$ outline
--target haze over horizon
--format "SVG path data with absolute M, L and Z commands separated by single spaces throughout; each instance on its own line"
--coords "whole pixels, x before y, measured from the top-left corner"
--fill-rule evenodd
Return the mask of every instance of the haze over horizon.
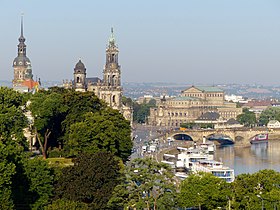
M 26 39 L 27 55 L 30 59 L 32 64 L 34 77 L 38 76 L 43 80 L 60 81 L 73 78 L 73 70 L 75 65 L 80 57 L 86 66 L 88 77 L 97 76 L 101 78 L 105 59 L 105 51 L 109 36 L 111 27 L 114 27 L 115 37 L 120 50 L 119 62 L 122 67 L 122 82 L 164 82 L 194 84 L 224 84 L 229 83 L 246 84 L 255 83 L 267 85 L 274 85 L 279 84 L 280 71 L 280 1 L 274 0 L 233 0 L 227 1 L 217 0 L 213 1 L 181 0 L 173 1 L 161 0 L 132 2 L 127 0 L 119 1 L 101 1 L 97 2 L 88 0 L 79 1 L 67 0 L 54 1 L 16 0 L 2 2 L 0 11 L 2 15 L 0 22 L 2 29 L 0 56 L 0 80 L 12 80 L 13 76 L 12 62 L 17 55 L 17 46 L 20 33 L 20 14 L 24 11 L 24 35 Z

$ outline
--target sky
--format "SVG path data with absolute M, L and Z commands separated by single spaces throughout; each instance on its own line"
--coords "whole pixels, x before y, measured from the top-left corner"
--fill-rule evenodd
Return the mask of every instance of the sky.
M 0 80 L 12 80 L 13 76 L 12 62 L 17 55 L 17 46 L 20 33 L 20 23 L 21 13 L 24 12 L 24 35 L 26 39 L 27 55 L 31 61 L 34 77 L 38 77 L 42 80 L 61 81 L 65 79 L 73 79 L 73 70 L 80 57 L 87 68 L 87 77 L 102 77 L 102 73 L 105 62 L 105 51 L 112 26 L 120 50 L 119 58 L 122 74 L 122 82 L 160 82 L 194 84 L 249 84 L 280 85 L 280 0 L 274 0 L 140 0 L 136 1 L 128 0 L 78 0 L 0 0 L 0 23 L 1 29 L 0 44 Z

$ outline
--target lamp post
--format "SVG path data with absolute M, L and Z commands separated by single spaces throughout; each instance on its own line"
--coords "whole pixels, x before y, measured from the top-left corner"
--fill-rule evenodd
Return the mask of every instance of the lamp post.
M 200 197 L 200 193 L 197 193 L 199 200 L 199 210 L 201 210 Z
M 256 196 L 262 200 L 262 210 L 264 210 L 264 207 L 263 198 L 259 195 Z

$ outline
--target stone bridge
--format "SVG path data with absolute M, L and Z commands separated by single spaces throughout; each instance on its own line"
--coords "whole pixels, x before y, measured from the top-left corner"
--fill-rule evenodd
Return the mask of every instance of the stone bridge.
M 226 136 L 232 139 L 237 146 L 246 146 L 250 145 L 250 140 L 255 136 L 259 134 L 268 133 L 269 135 L 268 134 L 269 139 L 274 138 L 280 139 L 280 129 L 268 129 L 265 127 L 258 127 L 256 128 L 241 128 L 221 129 L 197 130 L 176 131 L 171 132 L 169 135 L 174 137 L 177 134 L 184 134 L 189 136 L 195 141 L 202 141 L 203 137 L 205 136 L 206 138 L 212 135 L 221 135 Z

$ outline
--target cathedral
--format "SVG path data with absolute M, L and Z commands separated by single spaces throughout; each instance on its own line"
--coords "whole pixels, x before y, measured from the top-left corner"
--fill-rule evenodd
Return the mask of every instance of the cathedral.
M 69 81 L 63 81 L 63 87 L 69 89 L 74 89 L 77 91 L 85 92 L 86 91 L 94 92 L 96 96 L 103 100 L 111 107 L 120 111 L 126 119 L 132 122 L 132 108 L 125 106 L 122 102 L 122 96 L 123 90 L 121 84 L 121 73 L 120 66 L 118 62 L 118 55 L 119 51 L 114 36 L 113 29 L 111 29 L 111 33 L 106 50 L 106 62 L 103 71 L 103 79 L 96 77 L 87 77 L 86 67 L 80 59 L 75 66 L 74 71 L 74 76 L 73 80 Z
M 14 78 L 12 82 L 13 84 L 13 88 L 18 91 L 23 92 L 30 92 L 38 88 L 40 81 L 38 82 L 33 80 L 32 68 L 30 60 L 27 56 L 26 53 L 26 48 L 25 39 L 23 35 L 23 17 L 21 17 L 21 33 L 19 38 L 18 51 L 18 56 L 14 59 L 13 64 L 14 74 Z

